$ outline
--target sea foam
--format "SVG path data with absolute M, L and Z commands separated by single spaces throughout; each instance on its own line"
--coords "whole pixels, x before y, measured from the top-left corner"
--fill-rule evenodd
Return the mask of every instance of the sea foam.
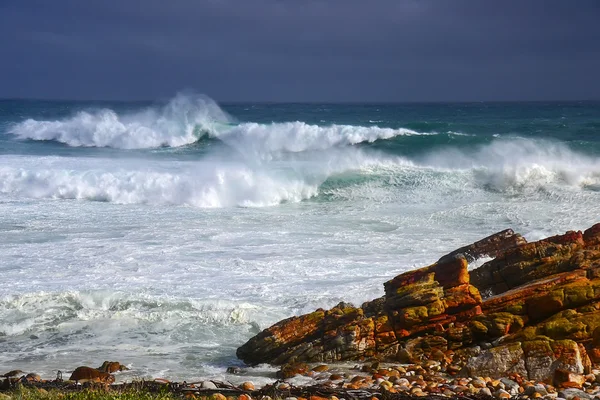
M 73 116 L 59 120 L 42 120 L 28 119 L 11 127 L 8 131 L 21 139 L 40 140 L 45 141 L 52 140 L 76 147 L 108 147 L 126 149 L 138 149 L 162 147 L 162 146 L 175 147 L 186 145 L 195 142 L 204 135 L 217 129 L 224 124 L 232 123 L 233 119 L 228 115 L 212 100 L 204 96 L 179 94 L 163 107 L 152 107 L 139 112 L 120 115 L 110 109 L 100 109 L 78 112 Z
M 75 147 L 107 147 L 125 149 L 142 149 L 162 147 L 178 147 L 191 144 L 206 136 L 224 141 L 230 145 L 259 153 L 278 151 L 300 152 L 310 150 L 321 150 L 336 146 L 352 145 L 359 143 L 410 135 L 427 135 L 435 133 L 421 133 L 405 128 L 399 129 L 332 124 L 327 126 L 311 125 L 300 121 L 262 124 L 249 122 L 236 124 L 235 120 L 224 111 L 212 100 L 204 96 L 184 94 L 179 94 L 163 107 L 152 107 L 140 112 L 119 114 L 111 109 L 80 111 L 70 117 L 58 120 L 42 120 L 28 119 L 12 126 L 8 131 L 19 138 L 40 141 L 55 141 Z

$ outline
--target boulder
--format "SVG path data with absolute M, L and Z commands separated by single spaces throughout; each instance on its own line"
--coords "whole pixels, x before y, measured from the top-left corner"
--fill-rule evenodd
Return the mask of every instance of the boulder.
M 102 372 L 97 369 L 85 366 L 82 366 L 75 369 L 69 379 L 69 380 L 79 382 L 79 383 L 94 382 L 106 383 L 109 384 L 114 383 L 115 379 L 114 376 L 106 372 Z
M 469 358 L 468 362 L 465 368 L 468 375 L 473 376 L 505 377 L 514 373 L 527 376 L 527 370 L 525 364 L 524 352 L 520 342 L 499 346 L 486 350 L 482 351 L 479 355 Z
M 124 365 L 117 362 L 108 361 L 104 361 L 102 365 L 98 369 L 97 367 L 98 370 L 104 372 L 111 373 L 128 370 L 130 369 Z

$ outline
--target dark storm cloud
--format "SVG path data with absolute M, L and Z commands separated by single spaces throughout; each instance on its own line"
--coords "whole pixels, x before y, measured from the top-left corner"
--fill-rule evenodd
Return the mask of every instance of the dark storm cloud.
M 600 98 L 600 23 L 600 2 L 596 0 L 560 1 L 408 0 L 134 0 L 0 0 L 0 97 L 143 99 L 165 98 L 182 89 L 191 88 L 220 100 L 281 101 L 442 101 L 446 100 L 577 99 Z

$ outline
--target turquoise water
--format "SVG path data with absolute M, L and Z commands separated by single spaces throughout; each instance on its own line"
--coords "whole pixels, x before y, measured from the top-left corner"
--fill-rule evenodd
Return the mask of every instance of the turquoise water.
M 585 229 L 600 219 L 600 103 L 338 104 L 218 104 L 206 97 L 188 94 L 157 103 L 118 103 L 0 100 L 0 297 L 0 366 L 30 370 L 49 378 L 82 364 L 98 366 L 105 360 L 117 359 L 133 368 L 118 378 L 153 377 L 194 380 L 204 377 L 237 379 L 223 374 L 228 365 L 239 365 L 234 350 L 257 331 L 283 318 L 347 300 L 358 304 L 383 294 L 382 283 L 399 273 L 435 261 L 440 255 L 509 226 L 533 240 L 570 229 Z M 249 377 L 262 383 L 272 379 L 269 367 L 253 371 Z
M 465 146 L 489 143 L 500 137 L 509 138 L 551 139 L 566 143 L 572 148 L 589 153 L 598 151 L 600 123 L 600 102 L 541 103 L 530 103 L 380 104 L 357 105 L 353 104 L 222 104 L 222 108 L 231 118 L 220 118 L 227 124 L 238 122 L 253 122 L 265 124 L 301 121 L 311 125 L 326 126 L 334 124 L 367 127 L 405 128 L 421 133 L 437 133 L 430 136 L 411 136 L 379 141 L 372 147 L 404 155 L 427 152 L 442 146 Z M 106 109 L 125 115 L 149 109 L 162 107 L 162 103 L 139 102 L 133 103 L 0 100 L 0 128 L 4 134 L 0 136 L 1 151 L 6 154 L 30 153 L 49 154 L 81 154 L 81 151 L 71 151 L 67 148 L 46 142 L 38 146 L 32 141 L 19 141 L 6 132 L 13 126 L 29 118 L 41 121 L 53 121 L 66 119 L 81 111 L 95 112 Z M 198 153 L 202 146 L 190 146 L 181 153 Z

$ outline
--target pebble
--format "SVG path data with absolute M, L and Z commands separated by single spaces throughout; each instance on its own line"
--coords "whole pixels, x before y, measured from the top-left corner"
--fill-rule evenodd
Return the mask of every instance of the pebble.
M 593 399 L 591 395 L 581 390 L 577 389 L 564 389 L 564 390 L 559 391 L 558 396 L 563 398 L 567 400 L 572 400 L 576 397 L 583 400 L 588 400 Z
M 248 381 L 247 382 L 243 382 L 241 386 L 239 387 L 243 390 L 248 391 L 253 391 L 255 390 L 255 386 L 252 382 Z
M 315 367 L 311 370 L 314 372 L 324 372 L 329 370 L 329 367 L 326 365 L 320 365 Z
M 397 384 L 396 389 L 400 391 L 404 391 L 405 392 L 410 390 L 410 386 L 406 385 L 398 385 Z
M 463 385 L 459 385 L 453 388 L 453 390 L 457 393 L 464 393 L 469 391 L 468 387 Z
M 442 393 L 446 396 L 451 397 L 455 397 L 456 393 L 453 391 L 447 388 L 445 389 L 444 389 Z
M 519 391 L 520 385 L 516 382 L 510 379 L 506 378 L 501 378 L 500 381 L 504 385 L 504 389 L 509 392 L 512 396 L 515 396 L 519 394 Z
M 538 393 L 544 396 L 548 394 L 548 392 L 546 389 L 545 385 L 541 384 L 535 384 L 537 385 L 530 386 L 525 390 L 525 394 L 531 396 L 535 393 Z
M 410 393 L 414 395 L 418 393 L 422 393 L 423 392 L 421 388 L 419 387 L 413 387 L 410 391 Z
M 217 387 L 213 382 L 209 381 L 203 381 L 201 384 L 201 388 L 206 389 L 217 389 Z
M 471 383 L 475 388 L 485 388 L 486 386 L 486 382 L 483 380 L 479 378 L 475 378 Z
M 410 386 L 410 383 L 408 379 L 406 378 L 399 378 L 396 383 L 396 384 L 401 385 L 405 385 Z
M 492 393 L 490 389 L 486 387 L 480 388 L 478 394 L 480 395 L 492 397 Z
M 501 399 L 507 399 L 511 398 L 511 396 L 506 390 L 502 389 L 498 389 L 494 394 L 496 398 Z
M 391 382 L 387 381 L 381 381 L 383 382 L 379 382 L 379 386 L 386 389 L 389 389 L 393 387 L 393 384 Z

